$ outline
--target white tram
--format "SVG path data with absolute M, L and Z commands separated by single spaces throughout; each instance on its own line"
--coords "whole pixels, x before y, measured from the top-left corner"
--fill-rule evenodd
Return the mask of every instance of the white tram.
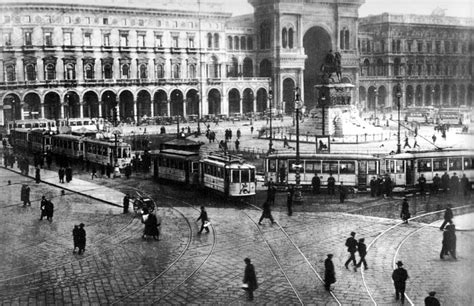
M 187 151 L 172 149 L 165 149 L 156 154 L 150 151 L 150 154 L 154 157 L 155 169 L 155 177 L 158 179 L 182 183 L 189 185 L 199 183 L 199 161 L 200 159 L 199 152 Z
M 237 156 L 215 152 L 200 161 L 200 177 L 201 185 L 205 188 L 214 190 L 229 197 L 235 197 L 254 196 L 256 193 L 256 171 L 255 166 L 247 163 L 241 158 Z
M 411 151 L 399 154 L 389 155 L 383 158 L 381 173 L 385 173 L 389 175 L 396 186 L 411 186 L 416 185 L 419 177 L 423 174 L 428 184 L 432 184 L 432 179 L 437 173 L 440 177 L 446 172 L 451 176 L 455 173 L 461 178 L 464 173 L 472 185 L 474 178 L 474 151 L 470 150 L 437 150 L 435 151 Z
M 45 119 L 25 119 L 21 120 L 17 120 L 8 122 L 7 129 L 7 134 L 10 134 L 12 130 L 21 129 L 41 129 L 53 131 L 56 131 L 56 124 L 55 120 Z
M 71 118 L 67 119 L 58 119 L 58 127 L 59 131 L 78 132 L 76 131 L 87 130 L 91 132 L 97 132 L 103 129 L 104 125 L 104 118 Z
M 335 178 L 336 184 L 342 182 L 347 186 L 351 186 L 362 189 L 366 189 L 369 184 L 371 177 L 379 174 L 379 158 L 371 155 L 343 153 L 345 154 L 327 154 L 306 153 L 304 152 L 300 154 L 300 184 L 304 186 L 310 186 L 315 175 L 320 177 L 322 186 L 327 185 L 327 180 L 331 174 Z M 267 182 L 271 179 L 278 184 L 296 184 L 296 155 L 294 152 L 290 153 L 278 152 L 265 157 L 264 165 L 266 174 L 265 181 Z

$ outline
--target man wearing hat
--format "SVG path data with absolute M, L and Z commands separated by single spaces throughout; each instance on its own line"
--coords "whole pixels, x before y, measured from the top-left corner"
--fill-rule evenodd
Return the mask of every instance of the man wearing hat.
M 403 265 L 402 261 L 398 261 L 396 264 L 398 268 L 394 270 L 392 276 L 393 281 L 394 281 L 396 300 L 400 299 L 402 304 L 404 304 L 405 298 L 404 294 L 405 292 L 406 285 L 406 281 L 409 277 L 407 271 L 402 267 Z
M 440 302 L 439 301 L 435 296 L 436 292 L 435 291 L 431 291 L 430 293 L 429 291 L 429 296 L 425 298 L 424 303 L 425 301 L 425 306 L 440 306 Z
M 244 275 L 243 283 L 248 285 L 247 286 L 246 290 L 248 295 L 247 298 L 250 301 L 252 301 L 254 297 L 253 295 L 253 291 L 255 291 L 258 287 L 257 279 L 255 271 L 253 264 L 251 264 L 251 262 L 250 258 L 245 258 L 244 261 L 246 264 Z
M 354 271 L 357 271 L 357 265 L 355 257 L 355 253 L 357 252 L 357 246 L 358 244 L 356 239 L 355 238 L 356 233 L 355 232 L 351 232 L 351 237 L 347 238 L 345 245 L 347 247 L 347 251 L 350 253 L 350 257 L 348 259 L 345 263 L 345 268 L 349 270 L 348 265 L 352 260 L 354 267 Z

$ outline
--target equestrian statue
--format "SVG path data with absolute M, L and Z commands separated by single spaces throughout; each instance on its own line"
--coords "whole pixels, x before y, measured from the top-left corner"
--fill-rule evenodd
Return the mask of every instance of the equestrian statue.
M 336 73 L 337 78 L 339 83 L 341 82 L 342 75 L 341 70 L 341 55 L 338 51 L 333 54 L 332 50 L 329 50 L 328 54 L 326 55 L 324 63 L 321 65 L 320 69 L 322 73 L 321 79 L 322 77 L 323 84 L 329 84 L 331 80 L 334 84 L 334 80 L 332 77 L 332 73 Z

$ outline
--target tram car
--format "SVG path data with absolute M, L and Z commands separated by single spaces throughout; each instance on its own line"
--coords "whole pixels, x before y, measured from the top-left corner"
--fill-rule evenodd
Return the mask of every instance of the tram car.
M 131 162 L 131 148 L 129 144 L 121 141 L 116 142 L 112 140 L 103 139 L 101 140 L 89 138 L 83 138 L 83 152 L 84 160 L 91 162 L 96 164 L 105 165 L 109 164 L 114 165 L 116 164 L 120 169 L 122 169 Z
M 8 122 L 7 127 L 7 134 L 11 134 L 11 131 L 18 129 L 41 129 L 45 130 L 56 131 L 56 122 L 55 120 L 45 119 L 25 119 L 21 120 L 17 120 Z
M 24 150 L 28 150 L 29 146 L 28 142 L 28 138 L 30 131 L 30 129 L 22 128 L 17 128 L 10 130 L 9 139 L 10 144 L 14 147 L 14 148 Z
M 51 138 L 54 132 L 49 130 L 39 129 L 14 128 L 16 129 L 10 131 L 9 140 L 10 142 L 15 148 L 33 153 L 44 153 L 51 149 Z
M 378 175 L 380 167 L 380 162 L 378 157 L 371 155 L 354 153 L 334 154 L 303 153 L 300 154 L 300 184 L 307 187 L 311 186 L 312 180 L 315 175 L 319 176 L 321 180 L 321 186 L 326 186 L 328 177 L 332 175 L 338 185 L 341 181 L 346 186 L 350 186 L 359 189 L 364 190 L 369 186 L 371 177 Z M 277 185 L 296 184 L 296 157 L 295 153 L 276 152 L 269 155 L 264 159 L 265 177 L 266 183 L 272 179 Z
M 69 158 L 76 159 L 83 159 L 84 155 L 84 146 L 83 141 L 84 137 L 80 136 L 73 135 L 67 134 L 57 134 L 52 137 L 51 142 L 51 150 L 53 154 L 58 155 L 63 155 Z
M 256 193 L 256 170 L 255 166 L 245 162 L 245 160 L 238 156 L 221 153 L 212 153 L 207 157 L 200 160 L 200 183 L 203 188 L 210 189 L 229 197 L 239 197 L 254 196 Z
M 103 118 L 71 118 L 67 119 L 59 119 L 57 123 L 58 129 L 60 131 L 66 131 L 71 132 L 84 131 L 84 130 L 92 132 L 97 132 L 103 129 L 105 123 Z
M 154 151 L 150 152 L 155 164 L 155 178 L 161 180 L 183 183 L 187 185 L 198 184 L 199 176 L 198 177 L 199 169 L 199 161 L 200 159 L 199 152 L 178 150 L 174 149 L 165 149 L 157 152 Z
M 446 171 L 451 177 L 455 172 L 460 179 L 464 173 L 469 180 L 473 185 L 474 175 L 474 150 L 437 150 L 435 151 L 409 151 L 404 153 L 389 155 L 383 158 L 381 172 L 389 175 L 396 186 L 415 186 L 419 177 L 423 174 L 428 184 L 432 184 L 432 179 L 437 173 L 440 178 Z

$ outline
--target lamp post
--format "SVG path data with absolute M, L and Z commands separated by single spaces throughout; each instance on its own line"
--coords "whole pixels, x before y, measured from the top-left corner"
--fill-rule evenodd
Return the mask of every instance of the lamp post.
M 296 166 L 295 173 L 295 195 L 294 202 L 297 204 L 301 204 L 303 201 L 301 193 L 300 176 L 300 157 L 299 134 L 299 111 L 303 106 L 303 102 L 300 98 L 300 91 L 299 87 L 295 87 L 295 109 L 296 115 L 295 113 L 296 121 L 296 163 L 295 168 Z
M 398 112 L 398 121 L 397 140 L 397 154 L 400 154 L 401 152 L 400 133 L 400 125 L 401 127 L 400 118 L 400 110 L 401 106 L 400 104 L 400 100 L 402 96 L 402 92 L 401 87 L 399 82 L 396 87 L 397 106 Z
M 268 154 L 270 154 L 271 153 L 273 149 L 272 150 L 273 143 L 272 138 L 273 134 L 272 125 L 272 102 L 273 94 L 272 90 L 270 90 L 268 95 L 270 111 L 270 130 L 269 147 Z
M 325 133 L 325 108 L 326 104 L 325 104 L 327 99 L 324 93 L 320 93 L 320 106 L 322 109 L 322 134 L 324 137 Z

